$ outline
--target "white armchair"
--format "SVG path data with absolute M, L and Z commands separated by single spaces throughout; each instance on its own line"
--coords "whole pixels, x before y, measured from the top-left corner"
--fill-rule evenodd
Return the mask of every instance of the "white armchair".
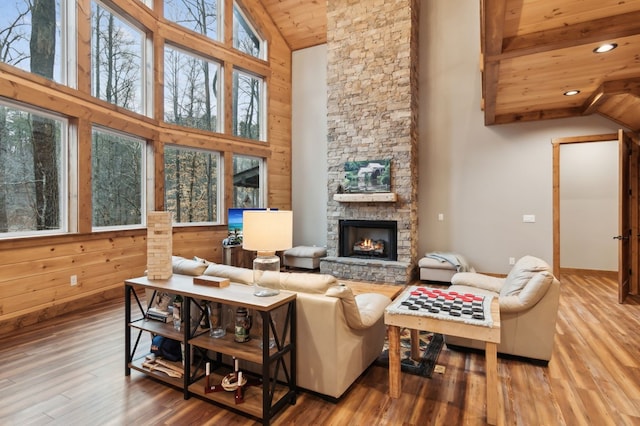
M 449 291 L 467 292 L 499 297 L 501 329 L 501 342 L 498 346 L 498 352 L 542 361 L 545 365 L 550 360 L 553 348 L 560 290 L 560 282 L 553 276 L 550 266 L 542 260 L 532 256 L 525 256 L 518 260 L 505 279 L 471 272 L 462 272 L 454 275 Z M 450 336 L 444 336 L 448 346 L 460 346 L 483 349 L 483 342 Z

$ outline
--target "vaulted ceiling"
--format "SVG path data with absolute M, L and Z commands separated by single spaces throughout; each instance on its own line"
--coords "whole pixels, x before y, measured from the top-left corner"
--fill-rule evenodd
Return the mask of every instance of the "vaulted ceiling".
M 635 131 L 640 131 L 640 0 L 479 0 L 481 18 L 481 68 L 483 80 L 483 104 L 485 124 L 489 125 L 588 115 L 597 113 Z M 326 42 L 326 0 L 261 0 L 292 49 L 297 50 Z M 617 43 L 617 48 L 607 53 L 597 54 L 592 51 L 604 42 Z M 579 94 L 572 96 L 563 95 L 570 90 L 578 90 Z

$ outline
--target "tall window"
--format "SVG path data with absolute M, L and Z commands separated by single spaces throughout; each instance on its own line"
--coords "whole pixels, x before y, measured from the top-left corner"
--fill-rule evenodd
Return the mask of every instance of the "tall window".
M 144 184 L 145 172 L 144 141 L 136 138 L 99 128 L 94 128 L 92 139 L 92 185 L 93 227 L 118 227 L 130 225 L 141 225 L 145 216 L 145 188 Z
M 218 102 L 221 84 L 220 77 L 220 64 L 184 52 L 168 46 L 165 49 L 165 76 L 164 99 L 165 121 L 171 123 L 187 127 L 216 131 L 221 128 L 221 121 L 218 112 Z
M 220 155 L 216 152 L 176 147 L 166 147 L 164 164 L 165 176 L 165 209 L 174 213 L 173 218 L 176 223 L 212 222 L 219 223 L 219 211 L 221 191 L 219 191 L 219 184 L 221 180 L 219 164 L 220 164 Z
M 64 83 L 62 65 L 63 37 L 68 31 L 63 31 L 62 24 L 67 19 L 63 19 L 66 0 L 4 0 L 0 16 L 0 61 L 39 75 L 60 83 Z
M 16 236 L 67 230 L 65 215 L 67 194 L 66 173 L 67 133 L 68 124 L 65 120 L 53 115 L 28 109 L 7 103 L 0 102 L 0 236 Z
M 145 38 L 144 34 L 98 2 L 94 1 L 91 4 L 91 23 L 92 95 L 98 98 L 138 113 L 144 113 L 144 57 L 143 50 Z
M 263 127 L 262 107 L 264 84 L 263 79 L 238 70 L 234 70 L 233 75 L 233 135 L 256 140 L 260 140 L 264 139 L 261 132 Z
M 233 17 L 233 47 L 243 52 L 260 59 L 266 59 L 266 42 L 262 39 L 238 6 L 234 2 Z
M 220 9 L 224 1 L 212 0 L 164 0 L 164 14 L 166 19 L 176 23 L 196 32 L 204 35 L 214 40 L 219 40 L 222 33 L 221 28 L 221 20 L 218 18 L 222 16 Z
M 233 160 L 233 207 L 238 208 L 251 208 L 264 207 L 263 187 L 265 174 L 264 169 L 264 160 L 260 158 L 240 155 L 234 155 Z

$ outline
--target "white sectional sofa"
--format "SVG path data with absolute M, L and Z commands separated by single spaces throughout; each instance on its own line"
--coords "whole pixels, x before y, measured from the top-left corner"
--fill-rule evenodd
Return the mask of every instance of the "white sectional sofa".
M 355 296 L 347 285 L 341 285 L 332 275 L 294 272 L 281 272 L 279 287 L 284 290 L 297 292 L 297 367 L 297 386 L 333 398 L 339 398 L 362 373 L 370 366 L 380 353 L 383 347 L 386 330 L 383 321 L 384 308 L 392 301 L 387 297 L 376 293 L 362 294 Z M 229 278 L 231 282 L 251 285 L 254 273 L 249 269 L 174 257 L 173 262 L 173 272 L 178 274 L 193 275 L 208 275 Z

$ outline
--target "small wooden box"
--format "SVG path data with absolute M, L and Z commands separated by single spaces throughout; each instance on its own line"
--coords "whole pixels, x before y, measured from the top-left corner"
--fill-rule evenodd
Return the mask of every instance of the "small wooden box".
M 201 275 L 193 278 L 194 284 L 206 285 L 214 287 L 220 287 L 218 288 L 226 287 L 230 285 L 229 279 L 205 275 Z

